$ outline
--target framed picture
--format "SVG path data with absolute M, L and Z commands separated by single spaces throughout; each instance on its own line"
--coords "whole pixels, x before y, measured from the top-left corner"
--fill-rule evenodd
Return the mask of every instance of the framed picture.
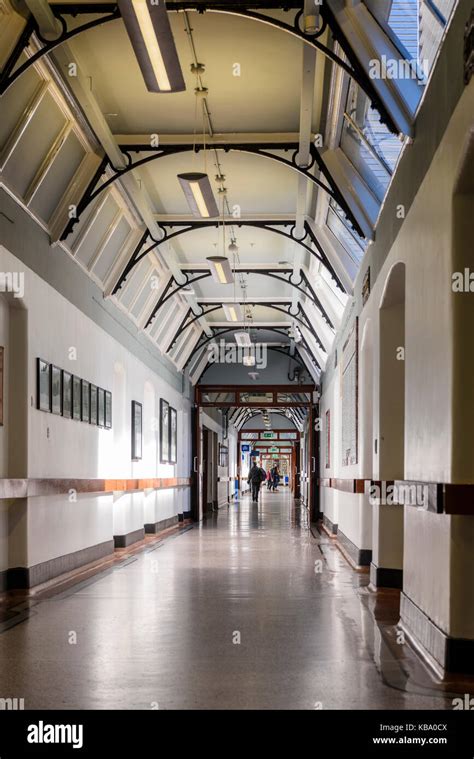
M 54 365 L 51 365 L 51 410 L 53 414 L 61 415 L 62 411 L 62 370 Z
M 75 420 L 81 420 L 82 399 L 81 380 L 77 375 L 73 375 L 72 380 L 72 418 Z
M 177 461 L 177 410 L 171 407 L 169 409 L 169 463 L 175 464 Z
M 218 460 L 219 466 L 223 467 L 227 467 L 228 465 L 228 446 L 222 445 L 224 444 L 219 443 L 219 451 Z
M 50 364 L 37 357 L 37 409 L 44 411 L 51 412 L 51 368 Z
M 163 399 L 160 399 L 160 459 L 161 463 L 169 463 L 170 436 L 169 413 L 169 403 Z
M 72 374 L 64 370 L 62 372 L 62 409 L 63 417 L 68 418 L 72 418 Z
M 98 397 L 97 393 L 98 387 L 91 383 L 90 386 L 90 423 L 97 426 L 98 420 Z
M 136 401 L 132 401 L 131 406 L 132 436 L 132 460 L 138 460 L 142 458 L 142 404 Z
M 112 395 L 110 391 L 105 391 L 105 427 L 108 429 L 112 428 Z
M 90 423 L 90 383 L 84 380 L 81 380 L 81 396 L 82 400 L 81 407 L 81 419 L 85 422 Z
M 99 427 L 105 427 L 105 390 L 101 388 L 97 388 L 97 422 Z

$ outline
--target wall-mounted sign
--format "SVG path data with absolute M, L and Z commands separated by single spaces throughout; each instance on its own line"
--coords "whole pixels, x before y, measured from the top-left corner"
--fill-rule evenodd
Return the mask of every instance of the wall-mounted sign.
M 254 457 L 258 457 L 260 456 L 260 452 L 258 451 L 251 451 L 251 455 L 252 459 Z
M 274 439 L 276 436 L 277 435 L 273 432 L 268 432 L 264 431 L 262 435 L 262 438 L 265 439 Z
M 248 444 L 242 444 L 241 449 L 243 453 L 248 453 L 250 450 L 250 445 Z

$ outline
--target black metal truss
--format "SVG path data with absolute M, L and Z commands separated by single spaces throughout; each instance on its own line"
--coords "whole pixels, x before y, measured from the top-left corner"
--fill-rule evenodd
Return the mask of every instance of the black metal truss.
M 183 371 L 186 368 L 196 354 L 210 342 L 217 339 L 228 333 L 235 332 L 236 328 L 235 326 L 228 328 L 211 328 L 212 333 L 211 337 L 206 335 L 201 337 L 186 361 L 183 367 Z M 260 331 L 276 333 L 288 339 L 288 334 L 286 330 L 281 328 L 252 326 L 250 331 Z M 297 344 L 305 348 L 314 365 L 318 371 L 321 371 L 321 367 L 304 337 L 303 335 L 301 342 Z
M 342 292 L 347 292 L 327 257 L 321 245 L 308 222 L 304 222 L 305 234 L 303 238 L 296 237 L 294 233 L 296 226 L 295 222 L 283 220 L 237 220 L 227 223 L 231 226 L 239 228 L 246 226 L 263 229 L 281 235 L 303 247 L 306 251 L 317 258 L 328 270 Z M 218 219 L 210 221 L 181 221 L 159 222 L 158 226 L 162 232 L 162 236 L 159 241 L 153 240 L 148 232 L 144 234 L 130 257 L 113 290 L 113 294 L 117 293 L 134 267 L 152 250 L 162 244 L 176 237 L 201 228 L 219 227 L 222 222 Z M 304 241 L 309 238 L 316 248 L 316 251 Z M 154 241 L 143 250 L 142 249 L 148 238 Z M 177 231 L 169 233 L 167 229 L 172 229 L 178 227 Z M 286 231 L 289 226 L 290 230 Z
M 186 1 L 178 0 L 174 2 L 167 0 L 167 10 L 195 10 L 201 13 L 212 12 L 246 17 L 282 30 L 300 39 L 322 53 L 334 63 L 345 71 L 359 86 L 365 93 L 379 113 L 382 121 L 394 134 L 398 134 L 398 130 L 383 101 L 376 90 L 368 73 L 359 62 L 357 56 L 348 43 L 346 38 L 327 2 L 318 5 L 322 20 L 321 26 L 316 33 L 307 33 L 301 28 L 300 23 L 304 12 L 301 1 L 292 24 L 256 12 L 256 7 L 271 8 L 281 8 L 288 10 L 295 7 L 293 3 L 272 2 L 265 5 L 253 2 L 240 2 L 218 3 L 206 2 L 202 0 Z M 349 65 L 331 49 L 318 40 L 324 34 L 328 26 L 349 60 Z
M 299 322 L 299 324 L 309 330 L 315 340 L 322 351 L 326 351 L 316 331 L 303 310 L 298 303 L 294 314 L 292 304 L 285 302 L 279 302 L 246 301 L 246 305 L 253 306 L 264 306 L 280 312 Z M 178 339 L 187 328 L 204 316 L 223 308 L 223 304 L 208 304 L 204 302 L 198 302 L 198 306 L 202 312 L 189 318 L 192 312 L 190 309 L 183 319 L 174 336 L 168 348 L 167 352 L 171 351 Z M 233 329 L 238 329 L 237 324 Z M 148 326 L 149 320 L 146 325 Z
M 30 15 L 27 20 L 26 25 L 19 38 L 0 75 L 0 96 L 4 94 L 8 89 L 20 76 L 40 59 L 52 51 L 57 47 L 81 33 L 90 29 L 120 18 L 121 14 L 117 5 L 114 3 L 96 7 L 95 14 L 102 13 L 101 17 L 93 19 L 79 26 L 69 28 L 65 15 L 75 16 L 79 13 L 85 13 L 81 6 L 51 6 L 51 10 L 59 22 L 61 31 L 56 39 L 52 40 L 45 39 L 40 33 L 39 26 L 34 16 Z M 34 33 L 44 46 L 23 63 L 15 69 L 23 51 L 28 45 Z
M 380 114 L 382 122 L 394 133 L 398 131 L 382 99 L 378 94 L 367 71 L 361 65 L 355 53 L 349 44 L 328 3 L 323 3 L 320 7 L 322 22 L 320 29 L 316 32 L 308 33 L 303 30 L 300 24 L 303 13 L 302 4 L 273 2 L 270 7 L 294 8 L 297 12 L 291 24 L 258 12 L 256 8 L 265 8 L 266 4 L 258 2 L 239 2 L 216 4 L 200 1 L 174 2 L 168 0 L 166 8 L 170 11 L 194 10 L 201 13 L 212 12 L 242 16 L 276 28 L 300 39 L 322 53 L 336 65 L 343 69 L 363 90 Z M 86 4 L 79 3 L 72 5 L 58 3 L 51 5 L 51 10 L 60 23 L 62 31 L 56 40 L 47 40 L 41 36 L 38 25 L 34 17 L 30 16 L 24 29 L 2 72 L 0 79 L 0 94 L 6 91 L 17 78 L 40 58 L 54 50 L 57 46 L 88 29 L 98 26 L 121 17 L 120 11 L 116 3 Z M 45 46 L 21 66 L 14 70 L 23 50 L 28 44 L 34 32 Z M 320 38 L 325 32 L 328 26 L 349 60 L 348 64 L 329 47 L 320 42 Z M 64 17 L 69 15 L 74 17 L 81 14 L 105 14 L 70 30 Z
M 145 329 L 149 326 L 162 306 L 183 289 L 191 286 L 198 281 L 207 278 L 212 274 L 208 271 L 202 271 L 193 278 L 190 278 L 184 269 L 182 273 L 186 281 L 180 283 L 176 281 L 175 276 L 171 274 L 156 304 L 145 325 Z M 117 292 L 118 286 L 113 289 L 113 294 Z
M 264 269 L 247 267 L 241 267 L 233 272 L 239 274 L 253 274 L 271 277 L 276 280 L 297 290 L 311 301 L 316 308 L 320 311 L 322 317 L 334 331 L 334 325 L 322 304 L 304 271 L 300 271 L 300 278 L 298 282 L 293 281 L 294 270 L 287 268 L 286 269 L 280 268 L 276 269 L 266 268 Z M 181 271 L 187 274 L 198 274 L 203 269 L 192 269 L 188 268 Z M 306 286 L 307 290 L 302 286 L 302 282 Z M 210 272 L 207 276 L 212 276 Z M 193 280 L 189 280 L 191 285 Z
M 252 143 L 220 143 L 216 142 L 205 145 L 204 143 L 174 144 L 165 145 L 154 148 L 147 144 L 118 145 L 127 162 L 123 168 L 114 168 L 109 158 L 105 156 L 78 204 L 75 216 L 69 220 L 61 236 L 62 241 L 70 234 L 85 209 L 105 190 L 131 171 L 167 156 L 190 152 L 198 153 L 205 149 L 244 152 L 260 156 L 280 163 L 294 170 L 326 192 L 338 204 L 357 233 L 363 238 L 363 231 L 314 143 L 310 144 L 311 163 L 306 168 L 298 165 L 296 159 L 299 148 L 298 142 Z M 293 151 L 290 160 L 270 151 Z M 315 163 L 325 182 L 310 172 Z M 150 154 L 134 161 L 131 153 L 145 153 Z M 98 183 L 103 176 L 103 182 Z

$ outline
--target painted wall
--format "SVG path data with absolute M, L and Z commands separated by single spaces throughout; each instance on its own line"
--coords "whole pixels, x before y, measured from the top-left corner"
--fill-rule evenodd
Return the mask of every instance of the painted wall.
M 114 479 L 145 478 L 188 478 L 190 473 L 190 401 L 155 372 L 4 248 L 0 246 L 0 272 L 24 272 L 25 293 L 22 300 L 0 298 L 0 344 L 6 348 L 6 411 L 4 428 L 0 427 L 0 464 L 4 477 Z M 189 509 L 189 488 L 182 487 L 135 493 L 96 495 L 75 494 L 29 498 L 21 501 L 3 502 L 0 519 L 0 569 L 16 566 L 30 566 L 111 540 L 114 535 L 122 535 L 142 529 L 145 524 L 172 518 Z M 36 362 L 37 356 L 112 392 L 112 429 L 108 430 L 41 411 L 36 408 Z M 176 464 L 161 464 L 159 433 L 159 398 L 164 398 L 178 411 L 178 444 Z M 131 400 L 143 403 L 143 458 L 139 461 L 131 461 Z M 25 379 L 25 392 L 19 393 L 8 387 L 10 364 L 20 368 L 24 355 L 26 359 L 25 372 L 16 374 L 18 389 Z M 27 435 L 23 435 L 21 423 L 12 430 L 9 415 L 13 409 L 17 420 L 24 414 Z

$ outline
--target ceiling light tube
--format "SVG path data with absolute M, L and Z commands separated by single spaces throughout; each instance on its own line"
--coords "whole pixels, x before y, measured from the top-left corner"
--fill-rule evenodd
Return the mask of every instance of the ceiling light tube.
M 165 3 L 152 4 L 149 0 L 118 0 L 119 9 L 143 76 L 148 92 L 183 92 L 186 88 L 167 13 Z
M 241 307 L 239 303 L 232 303 L 230 304 L 223 304 L 223 308 L 226 315 L 227 320 L 233 322 L 239 322 L 243 321 L 243 312 Z
M 251 339 L 249 333 L 245 331 L 239 331 L 235 333 L 235 337 L 236 343 L 240 346 L 244 347 L 248 347 L 252 345 Z
M 234 282 L 234 277 L 228 258 L 221 256 L 212 256 L 207 258 L 210 264 L 210 269 L 214 280 L 220 284 L 230 284 Z
M 189 206 L 194 216 L 202 218 L 213 218 L 219 216 L 219 212 L 210 183 L 209 178 L 207 174 L 194 172 L 190 173 L 179 174 L 178 179 L 181 185 Z

